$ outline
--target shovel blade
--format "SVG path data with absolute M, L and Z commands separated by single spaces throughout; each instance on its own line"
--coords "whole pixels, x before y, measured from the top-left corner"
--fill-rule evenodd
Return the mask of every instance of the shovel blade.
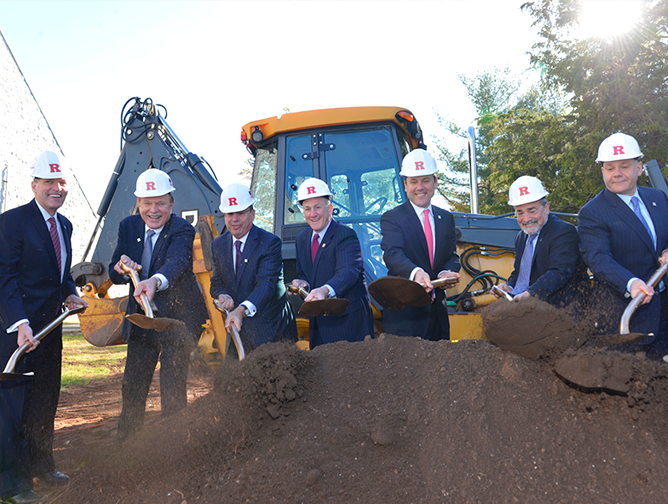
M 135 312 L 134 314 L 126 315 L 126 318 L 132 323 L 144 329 L 151 330 L 155 330 L 159 332 L 162 332 L 179 327 L 185 327 L 185 324 L 181 321 L 169 318 L 151 318 Z
M 34 372 L 20 373 L 6 372 L 2 372 L 4 373 L 0 373 L 0 381 L 10 381 L 17 380 L 23 378 L 30 377 L 34 376 Z
M 431 297 L 420 284 L 405 278 L 388 276 L 379 278 L 370 284 L 368 288 L 369 294 L 384 308 L 395 310 L 401 310 L 407 306 L 414 307 L 420 307 L 425 306 L 431 303 Z
M 298 313 L 300 316 L 307 317 L 313 317 L 321 315 L 329 316 L 330 315 L 339 315 L 344 313 L 347 309 L 349 304 L 349 300 L 340 298 L 331 298 L 333 299 L 316 300 L 303 303 Z

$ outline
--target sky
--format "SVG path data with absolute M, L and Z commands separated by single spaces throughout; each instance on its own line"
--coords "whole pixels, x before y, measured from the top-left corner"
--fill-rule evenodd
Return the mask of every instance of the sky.
M 249 156 L 240 140 L 241 127 L 248 122 L 283 114 L 285 107 L 293 112 L 316 109 L 356 106 L 396 106 L 410 109 L 421 123 L 429 150 L 434 153 L 434 138 L 445 135 L 436 118 L 439 112 L 465 128 L 475 119 L 475 112 L 458 77 L 509 67 L 518 74 L 530 75 L 528 51 L 538 39 L 530 17 L 519 9 L 524 0 L 360 1 L 213 1 L 127 1 L 1 1 L 0 26 L 22 71 L 93 208 L 97 209 L 120 152 L 120 114 L 125 101 L 136 96 L 152 99 L 168 108 L 167 122 L 188 149 L 209 161 L 222 187 L 240 180 L 238 175 Z

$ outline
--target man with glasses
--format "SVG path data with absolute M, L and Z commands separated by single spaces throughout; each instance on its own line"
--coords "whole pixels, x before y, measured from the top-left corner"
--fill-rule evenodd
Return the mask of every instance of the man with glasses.
M 239 331 L 245 354 L 263 344 L 282 340 L 297 341 L 296 321 L 287 297 L 287 292 L 283 280 L 282 247 L 280 238 L 254 225 L 255 212 L 253 206 L 255 200 L 248 187 L 235 183 L 225 188 L 221 194 L 220 210 L 224 215 L 227 232 L 213 240 L 211 247 L 213 270 L 211 280 L 210 294 L 220 307 L 229 312 L 225 324 L 228 331 L 233 326 Z M 237 347 L 230 345 L 230 351 L 235 352 Z
M 515 240 L 515 258 L 514 269 L 507 282 L 497 286 L 502 290 L 514 295 L 514 302 L 534 296 L 558 307 L 570 306 L 577 301 L 584 301 L 588 285 L 586 270 L 578 249 L 578 235 L 575 227 L 550 214 L 550 205 L 546 198 L 549 194 L 540 180 L 530 176 L 521 176 L 511 186 L 509 192 L 509 204 L 515 207 L 516 216 L 521 229 Z

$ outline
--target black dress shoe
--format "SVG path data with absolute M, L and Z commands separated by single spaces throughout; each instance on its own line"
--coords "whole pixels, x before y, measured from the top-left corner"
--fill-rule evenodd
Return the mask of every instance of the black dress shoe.
M 67 484 L 69 481 L 69 477 L 58 471 L 54 470 L 53 471 L 39 474 L 35 476 L 45 484 L 54 486 L 63 485 Z
M 33 490 L 28 490 L 21 493 L 11 497 L 4 497 L 0 499 L 3 504 L 33 504 L 41 502 L 47 498 L 47 496 L 35 493 Z

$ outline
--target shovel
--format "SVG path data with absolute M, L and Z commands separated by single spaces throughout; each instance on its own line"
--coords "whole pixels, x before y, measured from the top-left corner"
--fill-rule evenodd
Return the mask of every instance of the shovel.
M 297 315 L 308 318 L 322 315 L 326 316 L 343 314 L 347 309 L 349 305 L 349 300 L 341 298 L 330 298 L 322 300 L 315 300 L 303 303 Z M 292 285 L 286 285 L 288 291 L 298 294 L 304 299 L 308 296 L 309 293 L 304 289 L 296 287 Z
M 624 311 L 621 318 L 620 325 L 620 334 L 610 336 L 615 342 L 610 344 L 623 344 L 638 341 L 653 335 L 638 333 L 630 333 L 629 327 L 631 318 L 635 311 L 642 303 L 646 296 L 644 292 L 640 292 L 636 297 L 631 300 Z M 668 262 L 656 270 L 647 282 L 647 284 L 653 287 L 657 285 L 668 269 Z
M 413 307 L 421 307 L 430 304 L 432 300 L 431 295 L 425 291 L 425 284 L 420 283 L 401 277 L 386 276 L 373 281 L 368 288 L 369 294 L 384 308 L 395 310 L 401 310 L 408 306 Z M 456 277 L 445 277 L 430 281 L 435 289 L 442 286 L 456 279 Z
M 238 331 L 234 325 L 230 325 L 232 335 L 238 354 L 240 361 L 245 359 L 245 353 L 241 339 Z M 217 309 L 225 314 L 225 320 L 229 314 L 229 313 L 226 309 L 219 305 L 218 300 L 215 298 L 214 303 Z M 230 339 L 228 338 L 226 343 L 225 354 L 226 356 L 228 352 Z
M 0 375 L 0 381 L 8 381 L 26 377 L 33 376 L 34 372 L 20 373 L 14 373 L 17 361 L 25 352 L 31 346 L 29 342 L 25 342 L 11 355 L 3 371 Z M 53 321 L 34 336 L 35 339 L 40 340 L 61 324 L 68 316 L 80 313 L 86 310 L 86 306 L 81 305 L 77 308 L 70 310 L 66 310 Z
M 146 295 L 142 293 L 140 297 L 141 305 L 144 311 L 145 315 L 137 313 L 131 314 L 125 316 L 130 322 L 144 329 L 148 330 L 153 329 L 159 332 L 163 332 L 178 327 L 185 327 L 185 323 L 179 320 L 168 318 L 154 316 L 153 309 Z M 140 281 L 137 272 L 142 268 L 139 264 L 137 270 L 132 270 L 119 260 L 118 266 L 130 277 L 135 288 Z

